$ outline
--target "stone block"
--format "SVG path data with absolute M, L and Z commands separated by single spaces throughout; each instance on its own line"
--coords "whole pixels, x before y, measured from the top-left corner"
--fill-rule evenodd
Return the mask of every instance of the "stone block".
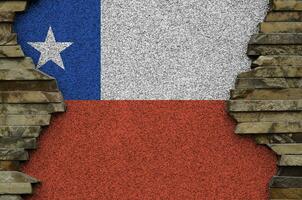
M 228 110 L 231 112 L 248 112 L 267 111 L 301 111 L 302 109 L 302 100 L 230 100 L 232 101 L 228 101 Z
M 302 122 L 245 122 L 243 123 L 239 123 L 236 128 L 235 133 L 240 134 L 267 134 L 286 133 L 302 133 Z
M 302 44 L 302 34 L 298 33 L 292 34 L 291 33 L 285 34 L 281 34 L 275 33 L 277 34 L 256 34 L 251 37 L 249 44 L 256 45 L 295 45 Z M 302 22 L 302 17 L 301 20 Z
M 301 67 L 302 65 L 302 56 L 292 55 L 270 55 L 268 56 L 261 56 L 256 59 L 253 63 L 254 66 L 261 66 L 265 67 L 270 66 L 285 66 L 283 67 L 290 66 Z
M 299 155 L 301 154 L 302 156 L 302 144 L 268 144 L 269 147 L 275 152 L 279 155 L 289 154 L 292 155 Z M 302 168 L 301 169 L 302 171 Z
M 302 11 L 302 1 L 300 0 L 273 0 L 272 2 L 272 6 L 274 11 Z
M 18 12 L 23 11 L 25 10 L 27 5 L 27 1 L 25 0 L 21 1 L 23 0 L 10 0 L 4 1 L 2 0 L 0 3 L 0 12 Z
M 302 22 L 264 22 L 260 24 L 260 32 L 263 33 L 302 33 Z
M 279 161 L 278 165 L 281 166 L 302 166 L 302 155 L 282 155 Z
M 297 88 L 302 87 L 302 78 L 239 78 L 236 80 L 235 87 L 238 89 L 273 89 L 292 88 Z
M 228 113 L 238 122 L 284 122 L 291 122 L 302 121 L 302 113 L 301 111 L 285 112 L 269 112 L 265 111 L 263 112 L 259 111 L 256 112 L 234 112 Z
M 28 151 L 27 153 L 23 148 L 0 148 L 0 160 L 3 161 L 25 161 L 29 159 Z M 0 146 L 2 147 L 2 145 Z
M 10 126 L 4 125 L 6 126 L 0 126 L 0 138 L 6 137 L 19 138 L 29 138 L 38 137 L 41 131 L 41 127 L 39 126 Z

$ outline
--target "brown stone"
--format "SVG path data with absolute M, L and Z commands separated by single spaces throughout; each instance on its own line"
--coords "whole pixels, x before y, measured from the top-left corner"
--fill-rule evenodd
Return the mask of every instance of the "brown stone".
M 0 138 L 0 145 L 2 148 L 17 149 L 36 149 L 37 147 L 37 143 L 36 138 L 13 138 L 7 137 L 9 138 Z M 10 159 L 8 160 L 13 160 L 11 159 Z M 25 160 L 27 160 L 26 158 Z
M 302 55 L 302 45 L 269 45 L 271 44 L 265 45 L 253 45 L 251 43 L 248 47 L 247 55 L 249 56 L 272 55 Z M 301 25 L 302 27 L 302 24 Z
M 0 115 L 0 126 L 45 126 L 50 124 L 50 121 L 51 115 L 2 115 L 4 114 Z
M 290 88 L 286 89 L 243 89 L 231 90 L 231 99 L 234 100 L 297 100 L 302 99 L 302 88 Z
M 279 161 L 278 165 L 281 166 L 302 166 L 302 155 L 282 155 Z
M 0 22 L 13 22 L 15 17 L 15 13 L 13 12 L 0 12 Z
M 278 11 L 302 11 L 302 1 L 300 0 L 273 0 L 272 3 L 273 10 Z
M 270 56 L 261 56 L 256 59 L 253 63 L 253 65 L 258 66 L 268 67 L 271 66 L 271 67 L 278 66 L 286 67 L 290 66 L 301 67 L 302 65 L 302 56 L 288 55 L 287 56 L 283 55 L 277 55 L 279 56 L 272 55 L 268 55 Z
M 0 45 L 17 45 L 17 37 L 15 33 L 11 33 L 13 34 L 5 35 L 0 35 Z M 20 54 L 24 52 L 20 52 L 23 50 L 20 50 L 22 49 L 18 50 Z M 0 15 L 1 17 L 1 12 Z
M 13 33 L 13 28 L 12 23 L 2 23 L 4 22 L 0 23 L 0 35 L 9 35 Z M 0 2 L 1 4 L 1 0 Z
M 40 90 L 48 92 L 58 91 L 57 83 L 55 80 L 43 81 L 38 81 L 32 80 L 34 81 L 0 81 L 0 91 L 42 91 Z
M 301 33 L 302 31 L 302 22 L 264 22 L 260 24 L 260 32 L 263 33 Z
M 289 166 L 285 166 L 283 167 L 279 167 L 277 175 L 280 176 L 287 176 L 298 177 L 302 177 L 302 170 L 301 170 L 302 168 L 298 166 L 299 167 L 295 166 L 293 167 Z
M 14 160 L 17 161 L 24 161 L 28 160 L 29 157 L 28 152 L 27 152 L 22 148 L 0 148 L 0 160 L 5 161 L 10 161 Z M 3 147 L 2 144 L 1 147 Z M 1 145 L 1 141 L 0 143 Z
M 236 128 L 235 133 L 240 134 L 267 134 L 286 133 L 302 133 L 302 122 L 245 122 L 243 123 L 239 123 Z
M 12 69 L 0 69 L 0 81 L 14 80 L 18 81 L 27 80 L 31 80 L 35 81 L 40 80 L 54 80 L 54 78 L 49 76 L 42 72 L 35 69 L 26 69 L 18 68 L 20 69 L 14 68 Z
M 19 171 L 20 167 L 20 162 L 18 161 L 0 161 L 0 171 Z M 1 197 L 0 199 L 1 200 Z
M 0 46 L 0 58 L 13 58 L 24 57 L 24 54 L 20 46 L 21 45 L 16 45 L 12 46 Z
M 252 112 L 263 111 L 301 111 L 302 109 L 302 100 L 230 100 L 232 101 L 228 101 L 228 108 L 230 112 L 249 112 L 254 111 Z
M 271 199 L 281 200 L 282 199 L 286 200 L 287 199 L 301 199 L 302 193 L 302 188 L 272 188 L 271 187 L 270 192 Z
M 258 67 L 247 72 L 240 73 L 238 76 L 238 78 L 301 78 L 302 76 L 302 66 L 266 66 L 264 67 Z
M 295 88 L 302 87 L 302 78 L 238 78 L 236 81 L 236 88 L 239 89 L 274 89 L 291 88 Z
M 18 12 L 23 11 L 25 10 L 27 5 L 27 1 L 25 0 L 21 1 L 23 0 L 9 0 L 5 1 L 1 1 L 0 4 L 0 12 Z
M 302 154 L 302 144 L 269 144 L 268 146 L 275 152 L 279 155 L 289 154 L 293 155 L 297 155 Z
M 0 171 L 0 183 L 31 183 L 36 184 L 34 183 L 39 183 L 40 181 L 36 179 L 21 172 L 15 171 Z
M 32 187 L 31 183 L 0 183 L 0 194 L 32 194 Z
M 291 112 L 264 112 L 258 111 L 260 112 L 234 112 L 228 113 L 238 122 L 277 122 L 275 121 L 282 122 L 289 122 L 302 121 L 302 113 L 301 111 Z
M 0 138 L 5 138 L 9 137 L 16 138 L 31 138 L 38 137 L 41 131 L 41 127 L 39 126 L 10 126 L 4 125 L 6 126 L 0 126 Z
M 285 34 L 281 34 L 275 33 L 277 34 L 256 34 L 251 37 L 249 44 L 256 45 L 295 45 L 302 44 L 302 34 L 298 33 L 292 34 L 291 33 Z
M 9 58 L 1 58 L 0 61 L 0 70 L 5 69 L 10 69 L 14 68 L 18 69 L 20 68 L 31 69 L 35 68 L 35 66 L 32 59 L 28 57 L 23 57 L 25 58 L 13 58 L 15 59 Z M 1 39 L 1 35 L 0 37 Z
M 0 103 L 0 115 L 3 114 L 31 114 L 29 115 L 38 114 L 48 114 L 56 112 L 64 112 L 65 110 L 65 104 L 63 103 L 59 103 L 39 104 L 6 104 L 2 103 L 1 105 Z
M 259 134 L 253 135 L 254 138 L 257 144 L 265 145 L 274 144 L 284 144 L 293 143 L 302 142 L 302 134 L 282 134 L 278 133 L 280 134 Z
M 19 195 L 0 195 L 0 200 L 22 200 L 22 197 Z
M 302 20 L 302 12 L 296 12 L 292 11 L 294 12 L 269 12 L 266 17 L 265 20 L 267 22 L 301 22 Z
M 270 184 L 270 188 L 302 188 L 302 177 L 297 177 L 279 176 L 275 176 L 271 179 Z
M 60 92 L 53 92 L 33 91 L 5 91 L 1 92 L 0 90 L 0 102 L 3 103 L 59 103 L 63 101 L 63 98 Z

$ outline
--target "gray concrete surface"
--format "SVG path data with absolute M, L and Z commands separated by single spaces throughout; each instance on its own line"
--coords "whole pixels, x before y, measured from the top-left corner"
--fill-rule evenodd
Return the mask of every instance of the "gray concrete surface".
M 102 17 L 101 21 L 102 33 L 101 44 L 102 48 L 101 72 L 101 89 L 102 99 L 192 99 L 196 100 L 209 99 L 227 99 L 229 95 L 229 89 L 233 87 L 235 77 L 239 72 L 247 70 L 250 66 L 250 62 L 245 54 L 250 35 L 257 31 L 257 24 L 262 21 L 266 13 L 268 0 L 102 0 Z

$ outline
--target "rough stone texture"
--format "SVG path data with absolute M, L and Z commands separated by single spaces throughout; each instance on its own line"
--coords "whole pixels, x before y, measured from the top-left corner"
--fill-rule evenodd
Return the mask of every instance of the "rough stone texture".
M 64 112 L 65 110 L 65 105 L 62 103 L 57 103 L 41 104 L 37 103 L 33 104 L 13 104 L 4 103 L 0 104 L 0 115 L 3 114 L 39 114 L 37 115 L 44 114 L 48 114 L 58 112 Z
M 262 45 L 256 45 L 250 44 L 248 50 L 248 55 L 250 56 L 269 55 L 286 55 L 291 54 L 298 55 L 302 55 L 302 45 Z M 302 24 L 301 25 L 302 27 Z
M 0 57 L 7 57 L 11 58 L 20 57 L 24 57 L 24 54 L 20 46 L 18 45 L 14 45 L 16 46 L 0 46 Z
M 281 166 L 302 166 L 302 155 L 282 155 L 280 160 L 279 161 L 278 165 Z
M 269 147 L 273 150 L 279 155 L 288 154 L 294 155 L 297 154 L 297 155 L 302 154 L 302 144 L 270 144 Z
M 297 100 L 302 99 L 302 88 L 291 88 L 287 89 L 242 89 L 232 90 L 231 93 L 231 98 L 234 100 L 283 100 Z
M 22 148 L 3 148 L 4 146 L 1 145 L 0 152 L 0 160 L 3 161 L 25 161 L 29 159 L 29 157 L 28 152 L 27 152 Z M 5 170 L 0 170 L 3 171 Z M 11 164 L 10 162 L 9 164 Z
M 302 31 L 302 22 L 264 22 L 260 24 L 260 32 L 263 33 L 301 33 Z
M 41 127 L 39 126 L 0 126 L 0 137 L 14 137 L 12 138 L 21 137 L 25 137 L 23 138 L 30 137 L 38 137 L 41 131 Z
M 260 66 L 301 66 L 302 64 L 302 56 L 292 55 L 288 55 L 284 56 L 280 55 L 270 55 L 268 56 L 261 56 L 256 59 L 253 63 L 253 65 Z
M 302 77 L 302 65 L 301 67 L 291 66 L 268 66 L 266 67 L 258 67 L 248 72 L 245 72 L 238 75 L 238 78 L 281 78 L 285 77 L 286 78 L 290 77 L 293 78 Z
M 0 72 L 0 81 L 7 80 L 46 80 L 52 80 L 55 79 L 35 69 L 26 69 L 18 68 L 20 69 L 13 68 L 15 69 L 1 69 Z
M 256 34 L 252 36 L 250 42 L 249 40 L 249 44 L 271 44 L 279 45 L 282 44 L 294 44 L 292 45 L 302 44 L 302 34 L 298 34 L 300 33 L 296 34 Z
M 45 81 L 38 81 L 35 80 L 31 81 L 1 81 L 0 88 L 1 91 L 43 91 L 49 91 L 47 92 L 54 91 L 58 91 L 58 89 L 57 84 L 55 80 Z
M 17 36 L 12 30 L 15 11 L 22 11 L 26 9 L 27 1 L 16 1 L 8 0 L 6 1 L 0 1 L 0 114 L 0 194 L 12 194 L 12 196 L 0 196 L 1 199 L 20 199 L 21 197 L 13 194 L 32 194 L 32 184 L 38 183 L 39 181 L 20 172 L 11 170 L 19 170 L 20 162 L 28 160 L 29 156 L 27 150 L 37 149 L 37 139 L 41 130 L 41 126 L 49 126 L 51 114 L 55 112 L 65 112 L 65 107 L 63 97 L 54 78 L 47 75 L 37 70 L 31 58 L 26 58 L 21 48 L 17 43 Z
M 294 88 L 301 87 L 302 85 L 302 78 L 240 78 L 236 80 L 236 88 L 241 89 L 269 89 Z
M 273 0 L 273 10 L 291 11 L 302 11 L 302 1 L 300 0 Z
M 271 199 L 281 200 L 284 199 L 301 199 L 302 193 L 302 188 L 272 188 L 270 192 L 271 192 Z
M 1 92 L 0 90 L 0 101 L 4 103 L 59 103 L 63 101 L 62 94 L 59 92 L 54 92 L 34 91 L 7 91 Z
M 27 1 L 25 0 L 15 0 L 17 1 L 10 0 L 4 1 L 2 0 L 0 3 L 0 12 L 15 12 L 24 11 L 26 7 L 27 3 Z
M 279 134 L 266 134 L 254 135 L 254 138 L 257 144 L 265 145 L 274 144 L 284 144 L 293 143 L 302 142 L 301 138 L 301 134 L 283 134 L 277 133 Z
M 229 101 L 228 105 L 229 111 L 234 112 L 246 112 L 255 111 L 253 112 L 262 111 L 301 111 L 302 109 L 302 101 L 301 99 L 299 100 L 265 100 L 267 101 L 259 100 L 233 100 Z
M 0 60 L 0 69 L 9 69 L 14 68 L 18 69 L 21 68 L 33 69 L 35 66 L 32 59 L 28 57 L 23 57 L 25 58 L 14 58 L 16 59 L 2 58 Z
M 155 0 L 146 1 L 126 0 L 102 0 L 102 37 L 101 41 L 102 51 L 102 78 L 101 82 L 102 90 L 102 99 L 228 99 L 228 90 L 232 87 L 236 75 L 240 72 L 248 69 L 250 62 L 245 55 L 246 48 L 250 35 L 256 32 L 258 23 L 263 20 L 267 9 L 268 0 L 238 0 L 234 1 L 224 0 L 187 0 L 181 1 L 173 0 L 169 1 Z
M 50 124 L 50 121 L 51 115 L 46 115 L 48 114 L 42 115 L 2 115 L 4 114 L 0 115 L 0 126 L 22 126 L 45 126 Z
M 252 36 L 248 46 L 247 54 L 253 61 L 251 66 L 252 70 L 238 75 L 236 82 L 235 89 L 231 91 L 231 99 L 228 105 L 228 109 L 231 115 L 238 123 L 235 132 L 238 134 L 253 136 L 257 144 L 261 144 L 266 145 L 278 155 L 278 165 L 282 167 L 282 172 L 272 179 L 270 184 L 271 194 L 271 199 L 302 199 L 302 194 L 297 188 L 302 188 L 302 172 L 296 173 L 302 170 L 302 132 L 301 115 L 302 97 L 301 93 L 302 83 L 301 75 L 302 75 L 301 65 L 302 57 L 302 19 L 302 14 L 294 11 L 302 11 L 302 0 L 271 0 L 272 9 L 265 18 L 266 22 L 260 23 L 260 33 Z M 289 188 L 289 191 L 283 191 L 275 190 L 275 188 Z M 280 174 L 289 174 L 292 176 L 283 176 Z
M 16 34 L 11 34 L 7 35 L 0 35 L 0 45 L 17 45 L 17 39 Z M 1 14 L 0 12 L 0 16 L 1 18 Z
M 302 123 L 300 122 L 251 122 L 247 123 L 240 123 L 237 125 L 235 133 L 240 134 L 256 134 L 285 133 L 302 133 Z
M 31 183 L 0 183 L 0 194 L 31 194 L 32 192 L 32 187 Z
M 19 171 L 20 169 L 20 162 L 17 160 L 13 160 L 15 161 L 10 160 L 6 161 L 7 160 L 4 160 L 0 161 L 0 171 Z
M 21 196 L 17 195 L 0 195 L 0 200 L 22 200 Z
M 278 176 L 274 176 L 271 181 L 270 183 L 270 187 L 273 188 L 302 188 L 302 177 L 296 177 Z
M 247 112 L 245 111 L 241 112 L 236 111 L 229 114 L 238 122 L 273 122 L 277 121 L 282 122 L 291 122 L 302 121 L 302 112 L 300 111 L 292 112 L 294 111 L 288 112 L 269 112 L 265 111 L 251 112 Z
M 297 22 L 301 22 L 302 20 L 302 12 L 272 12 L 268 13 L 265 19 L 266 22 Z

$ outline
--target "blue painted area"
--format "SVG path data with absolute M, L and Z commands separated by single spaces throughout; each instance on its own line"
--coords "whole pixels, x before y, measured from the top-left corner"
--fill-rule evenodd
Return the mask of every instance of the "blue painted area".
M 44 42 L 49 28 L 51 26 L 55 35 L 57 42 L 73 42 L 73 44 L 61 53 L 65 68 L 65 71 L 51 61 L 48 62 L 39 69 L 56 78 L 60 88 L 63 93 L 65 99 L 70 100 L 91 100 L 100 99 L 100 0 L 39 0 L 31 4 L 26 13 L 17 15 L 15 30 L 18 34 L 19 41 L 26 55 L 32 57 L 37 64 L 41 53 L 32 47 L 26 42 Z

